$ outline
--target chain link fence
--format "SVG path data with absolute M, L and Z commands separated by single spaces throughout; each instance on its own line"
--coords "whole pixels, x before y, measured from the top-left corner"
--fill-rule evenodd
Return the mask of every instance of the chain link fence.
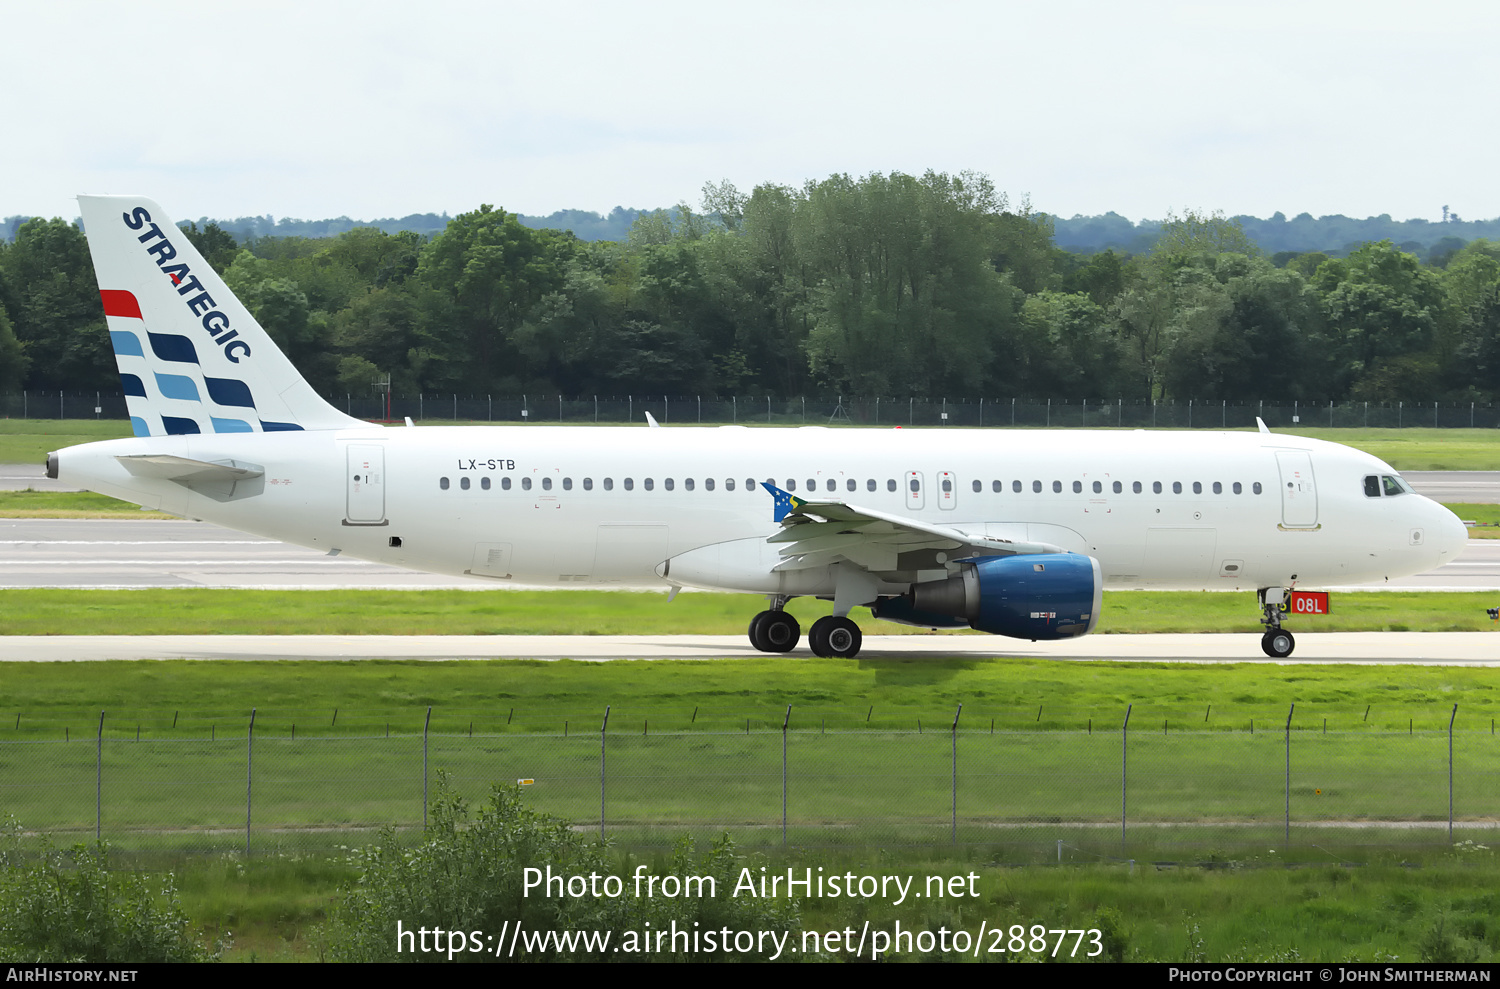
M 1353 428 L 1500 428 L 1500 409 L 1493 403 L 1461 402 L 1380 403 L 1162 402 L 1123 400 L 997 398 L 993 399 L 802 397 L 736 396 L 518 396 L 435 394 L 396 396 L 343 394 L 326 396 L 330 402 L 355 417 L 375 421 L 427 420 L 516 424 L 641 424 L 647 412 L 662 424 L 830 425 L 995 427 L 1254 428 L 1258 417 L 1273 428 L 1308 427 Z M 128 415 L 123 394 L 34 391 L 0 395 L 0 417 L 44 419 L 127 419 Z
M 914 730 L 826 728 L 796 724 L 789 710 L 784 724 L 662 732 L 636 725 L 567 723 L 561 732 L 431 730 L 430 713 L 419 731 L 310 735 L 239 724 L 132 735 L 115 723 L 59 739 L 0 739 L 0 816 L 13 816 L 26 832 L 63 838 L 104 838 L 123 850 L 276 852 L 328 850 L 369 841 L 382 826 L 419 834 L 442 775 L 469 800 L 481 800 L 493 783 L 521 783 L 531 804 L 593 834 L 633 847 L 668 847 L 685 834 L 708 840 L 727 830 L 745 848 L 988 845 L 1003 862 L 1057 857 L 1176 858 L 1304 846 L 1387 847 L 1500 839 L 1500 743 L 1493 726 L 1418 730 L 1336 730 L 1284 721 L 1215 729 L 1143 724 L 1127 713 L 1109 728 L 1091 720 L 1085 730 L 1021 729 L 946 723 Z

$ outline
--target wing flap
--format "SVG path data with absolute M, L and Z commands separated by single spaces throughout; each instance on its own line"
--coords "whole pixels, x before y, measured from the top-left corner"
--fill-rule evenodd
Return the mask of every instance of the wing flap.
M 1012 555 L 1066 552 L 1063 548 L 1047 543 L 1004 538 L 926 522 L 838 501 L 802 500 L 771 485 L 764 485 L 776 499 L 781 530 L 769 537 L 768 542 L 782 544 L 778 552 L 784 559 L 775 569 L 779 571 L 808 569 L 846 560 L 869 570 L 876 561 L 890 561 L 877 569 L 897 569 L 898 554 L 926 550 L 944 553 L 949 560 L 970 556 Z

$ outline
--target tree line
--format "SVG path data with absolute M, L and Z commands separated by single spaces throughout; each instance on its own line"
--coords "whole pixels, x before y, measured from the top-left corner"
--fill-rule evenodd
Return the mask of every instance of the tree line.
M 640 214 L 623 242 L 583 240 L 567 231 L 527 227 L 513 214 L 487 205 L 453 218 L 436 236 L 360 226 L 326 238 L 267 236 L 238 239 L 213 223 L 183 229 L 303 373 L 322 392 L 364 394 L 387 378 L 396 394 L 802 394 L 1237 401 L 1491 401 L 1500 397 L 1500 245 L 1481 238 L 1424 259 L 1387 241 L 1363 243 L 1341 258 L 1318 252 L 1263 253 L 1238 219 L 1192 211 L 1164 220 L 1149 250 L 1077 252 L 1058 247 L 1052 218 L 1008 200 L 985 175 L 834 175 L 796 187 L 766 183 L 745 194 L 728 183 L 706 184 L 702 204 Z M 0 250 L 0 389 L 117 390 L 118 381 L 83 233 L 61 219 L 31 219 Z

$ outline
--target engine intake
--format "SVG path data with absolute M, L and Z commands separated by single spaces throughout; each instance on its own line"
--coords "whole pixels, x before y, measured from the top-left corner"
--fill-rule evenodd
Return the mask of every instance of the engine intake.
M 1022 555 L 961 561 L 962 571 L 944 580 L 913 584 L 907 598 L 913 611 L 949 616 L 967 621 L 970 626 L 989 633 L 1034 640 L 1070 638 L 1094 631 L 1102 605 L 1102 576 L 1098 561 L 1089 556 L 1068 553 Z

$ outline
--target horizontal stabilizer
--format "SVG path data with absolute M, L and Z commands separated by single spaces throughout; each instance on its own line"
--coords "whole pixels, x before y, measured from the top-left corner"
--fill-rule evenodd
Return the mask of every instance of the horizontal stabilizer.
M 209 462 L 171 455 L 153 454 L 120 456 L 115 459 L 132 475 L 165 479 L 188 485 L 243 481 L 263 476 L 264 470 L 259 466 L 239 463 L 234 461 Z

